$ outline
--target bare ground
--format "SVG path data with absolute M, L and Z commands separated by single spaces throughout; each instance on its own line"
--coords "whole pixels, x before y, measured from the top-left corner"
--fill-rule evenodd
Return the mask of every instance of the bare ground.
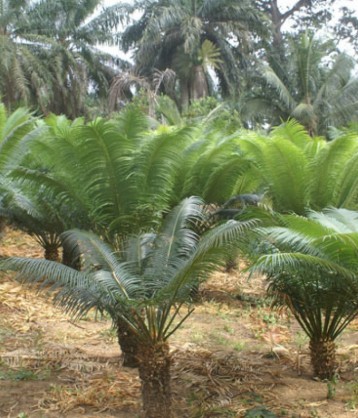
M 339 378 L 332 383 L 313 380 L 309 363 L 306 338 L 293 319 L 270 310 L 268 302 L 264 298 L 264 284 L 261 276 L 249 279 L 238 271 L 230 273 L 215 272 L 201 291 L 201 299 L 192 315 L 171 340 L 173 363 L 172 369 L 174 406 L 176 416 L 181 418 L 222 417 L 242 417 L 256 407 L 257 417 L 334 418 L 358 417 L 358 320 L 349 327 L 338 342 Z M 140 416 L 140 384 L 137 371 L 122 366 L 119 348 L 109 320 L 95 316 L 75 323 L 50 303 L 47 298 L 19 285 L 10 274 L 0 274 L 0 418 L 110 417 L 133 418 Z M 33 240 L 16 231 L 8 231 L 0 244 L 0 256 L 16 255 L 41 257 L 41 250 Z

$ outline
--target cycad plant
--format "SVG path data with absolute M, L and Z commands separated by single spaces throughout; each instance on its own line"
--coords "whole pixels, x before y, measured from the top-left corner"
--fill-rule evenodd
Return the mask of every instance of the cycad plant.
M 51 132 L 50 127 L 38 119 L 34 118 L 28 110 L 21 108 L 8 115 L 3 104 L 0 109 L 0 214 L 16 227 L 35 237 L 35 238 L 44 249 L 46 259 L 59 260 L 61 241 L 60 234 L 71 227 L 86 227 L 85 222 L 87 218 L 81 212 L 80 200 L 75 198 L 76 193 L 72 194 L 71 198 L 64 197 L 58 185 L 61 179 L 47 178 L 48 182 L 43 181 L 46 170 L 43 166 L 43 161 L 39 162 L 36 155 L 31 151 L 31 147 L 41 138 L 46 138 L 50 135 L 56 136 L 55 129 Z M 62 124 L 62 128 L 70 129 L 69 123 L 64 117 L 58 117 L 57 129 Z M 52 188 L 50 190 L 47 183 L 51 184 Z
M 164 129 L 152 132 L 148 130 L 148 123 L 140 112 L 130 110 L 122 114 L 119 118 L 108 121 L 97 119 L 85 125 L 81 118 L 71 122 L 65 118 L 52 116 L 46 119 L 49 128 L 43 135 L 39 135 L 31 146 L 31 164 L 22 166 L 13 173 L 15 179 L 28 187 L 42 189 L 47 198 L 52 200 L 58 211 L 67 220 L 77 221 L 70 224 L 71 228 L 90 229 L 112 244 L 130 234 L 146 230 L 160 220 L 164 210 L 168 210 L 172 197 L 174 179 L 182 161 L 181 150 L 192 141 L 190 128 Z M 76 217 L 72 216 L 75 210 Z
M 36 125 L 36 120 L 30 112 L 24 108 L 19 108 L 12 113 L 8 113 L 4 104 L 0 103 L 0 228 L 5 225 L 6 215 L 4 208 L 4 203 L 8 190 L 9 180 L 8 176 L 10 172 L 22 162 L 28 150 L 28 146 L 35 135 L 41 132 L 42 128 Z
M 252 271 L 259 271 L 266 274 L 268 279 L 268 290 L 277 305 L 284 306 L 290 310 L 308 337 L 312 364 L 315 375 L 322 379 L 331 379 L 336 371 L 336 339 L 358 314 L 358 212 L 332 208 L 321 212 L 310 212 L 307 218 L 294 215 L 282 216 L 281 221 L 283 226 L 267 227 L 260 230 L 262 241 L 268 245 L 261 245 L 261 254 L 252 266 Z
M 347 130 L 332 141 L 328 142 L 319 137 L 310 137 L 305 129 L 293 119 L 274 129 L 268 136 L 255 133 L 248 133 L 239 138 L 239 146 L 245 159 L 251 162 L 250 168 L 245 173 L 245 177 L 256 179 L 256 186 L 261 190 L 266 190 L 265 197 L 272 202 L 273 210 L 282 213 L 293 212 L 303 216 L 307 208 L 319 210 L 329 206 L 342 207 L 349 209 L 356 209 L 358 200 L 358 184 L 357 180 L 358 164 L 358 149 L 357 134 L 353 129 Z
M 200 239 L 190 228 L 190 224 L 202 217 L 202 201 L 193 197 L 184 200 L 168 214 L 158 233 L 141 235 L 129 238 L 123 252 L 119 254 L 92 233 L 76 231 L 67 232 L 65 236 L 68 241 L 82 248 L 85 269 L 80 272 L 58 263 L 45 260 L 18 258 L 12 258 L 2 261 L 0 265 L 1 270 L 17 270 L 25 282 L 36 285 L 54 294 L 54 302 L 61 306 L 68 312 L 78 317 L 85 315 L 93 308 L 106 312 L 110 315 L 115 326 L 123 323 L 133 336 L 138 348 L 139 373 L 142 383 L 143 408 L 146 418 L 171 418 L 170 368 L 171 360 L 169 351 L 168 338 L 179 328 L 192 312 L 192 307 L 185 311 L 182 305 L 189 300 L 192 287 L 199 280 L 205 280 L 212 270 L 222 264 L 228 245 L 236 245 L 254 222 L 243 223 L 231 221 L 216 228 Z

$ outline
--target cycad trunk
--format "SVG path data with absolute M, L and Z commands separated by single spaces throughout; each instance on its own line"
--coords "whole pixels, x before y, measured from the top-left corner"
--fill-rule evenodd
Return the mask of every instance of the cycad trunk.
M 144 414 L 145 418 L 171 418 L 171 398 L 170 373 L 171 357 L 169 351 L 168 343 L 162 342 L 154 345 L 141 345 L 139 359 L 139 374 L 142 385 L 142 397 Z
M 0 234 L 4 233 L 5 231 L 7 220 L 5 217 L 1 216 L 0 217 Z
M 128 367 L 135 368 L 139 366 L 138 357 L 138 346 L 137 337 L 129 327 L 126 322 L 119 320 L 118 319 L 116 324 L 117 330 L 117 334 L 118 342 L 122 352 L 123 358 L 123 366 Z
M 59 262 L 61 261 L 59 250 L 59 245 L 57 244 L 47 244 L 45 247 L 45 253 L 44 255 L 46 260 L 54 261 Z
M 336 346 L 334 342 L 330 339 L 320 339 L 318 340 L 311 340 L 309 345 L 310 349 L 311 361 L 315 375 L 321 379 L 331 379 L 334 377 L 336 369 Z

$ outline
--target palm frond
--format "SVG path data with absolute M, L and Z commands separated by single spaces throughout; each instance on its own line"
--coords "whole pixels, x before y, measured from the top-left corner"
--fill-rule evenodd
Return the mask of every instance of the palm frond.
M 288 89 L 279 77 L 274 71 L 274 70 L 269 67 L 265 67 L 262 72 L 265 79 L 267 83 L 277 90 L 279 94 L 280 99 L 291 112 L 296 106 L 296 103 L 294 99 L 291 95 Z

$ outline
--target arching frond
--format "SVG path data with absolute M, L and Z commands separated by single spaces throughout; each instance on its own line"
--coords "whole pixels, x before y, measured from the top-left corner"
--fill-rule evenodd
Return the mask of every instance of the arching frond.
M 278 93 L 280 98 L 284 103 L 287 108 L 291 112 L 296 106 L 296 102 L 290 93 L 287 87 L 278 76 L 269 66 L 263 69 L 263 74 L 267 83 L 276 89 Z
M 334 206 L 338 204 L 339 196 L 341 192 L 341 187 L 342 175 L 346 166 L 349 156 L 356 152 L 357 144 L 355 138 L 341 137 L 331 142 L 321 149 L 312 162 L 310 169 L 312 173 L 312 179 L 310 182 L 310 206 L 315 209 L 323 208 L 330 205 Z

